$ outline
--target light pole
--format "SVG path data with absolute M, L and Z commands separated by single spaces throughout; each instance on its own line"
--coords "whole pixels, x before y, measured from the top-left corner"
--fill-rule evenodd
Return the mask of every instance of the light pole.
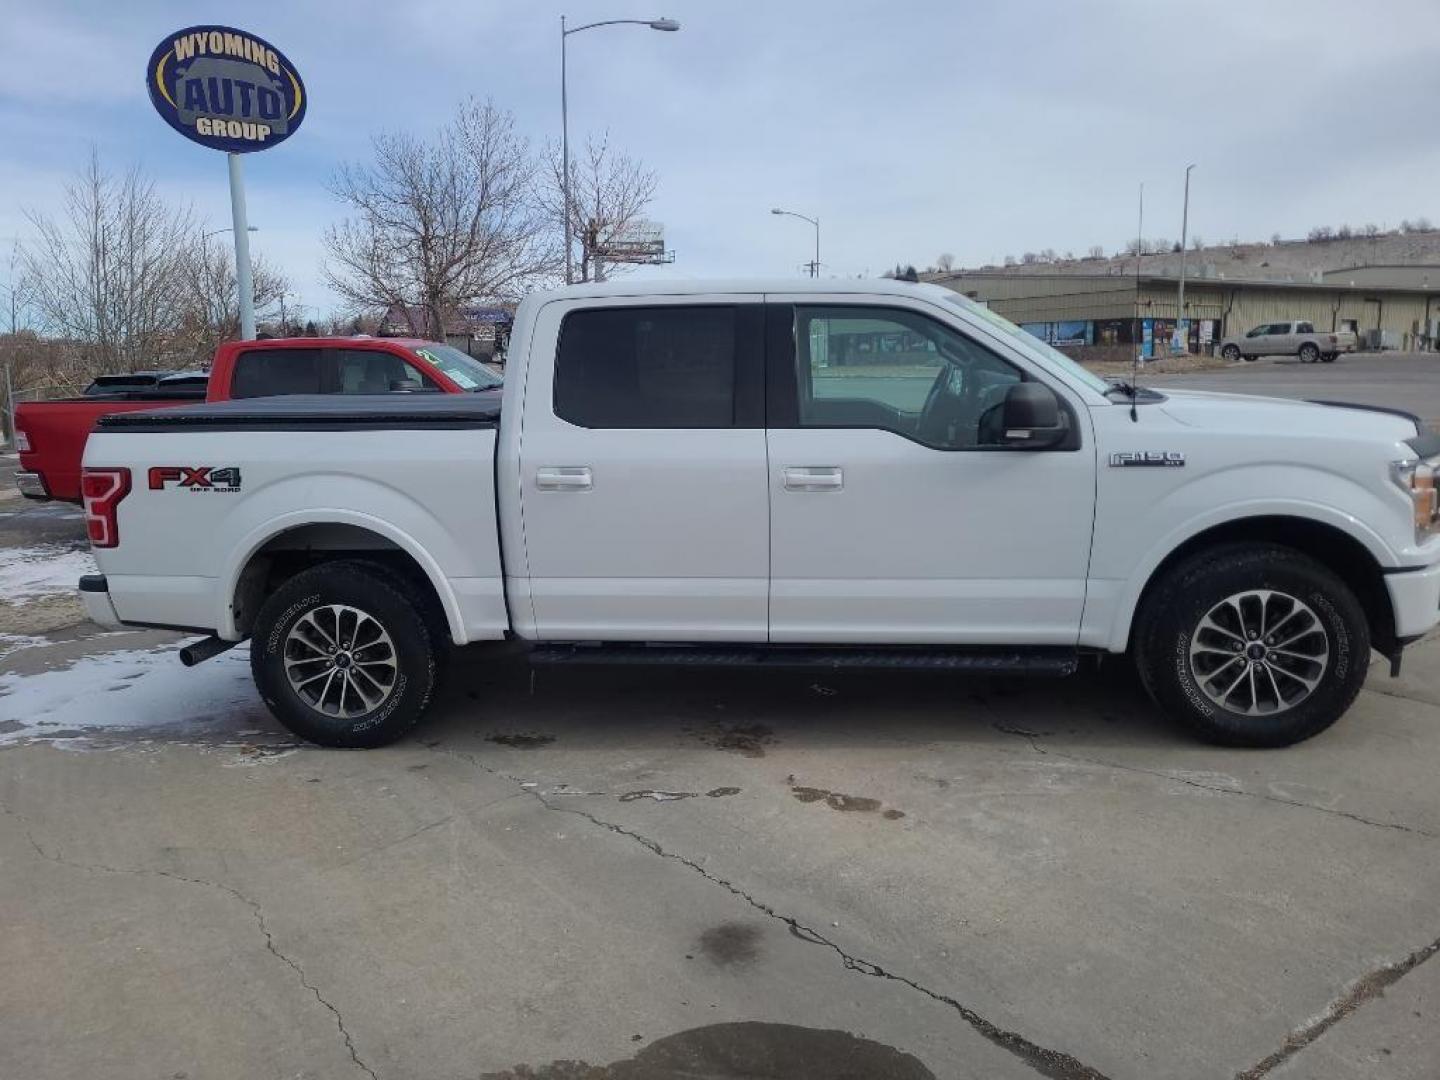
M 565 280 L 567 285 L 573 282 L 573 270 L 571 200 L 568 141 L 567 56 L 566 44 L 569 36 L 586 30 L 613 25 L 635 25 L 646 26 L 656 31 L 673 32 L 680 30 L 678 21 L 664 17 L 652 20 L 634 19 L 618 19 L 597 21 L 573 28 L 567 28 L 565 15 L 561 15 L 562 88 L 562 177 L 565 259 Z
M 815 250 L 814 259 L 811 264 L 811 278 L 818 278 L 818 273 L 820 266 L 820 224 L 817 218 L 812 218 L 796 212 L 774 207 L 770 212 L 774 215 L 795 217 L 810 223 L 814 227 L 815 235 Z
M 1182 218 L 1181 254 L 1176 327 L 1177 336 L 1183 334 L 1181 342 L 1181 351 L 1188 354 L 1188 321 L 1185 316 L 1186 251 L 1188 227 L 1188 205 L 1190 181 L 1190 172 L 1196 166 L 1192 163 L 1185 168 L 1184 200 Z

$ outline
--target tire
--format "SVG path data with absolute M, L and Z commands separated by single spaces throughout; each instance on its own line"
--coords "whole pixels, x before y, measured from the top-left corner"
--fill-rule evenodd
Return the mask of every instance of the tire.
M 1247 363 L 1255 361 L 1257 359 L 1256 355 L 1252 354 L 1242 354 L 1242 360 Z
M 254 625 L 251 648 L 252 675 L 260 694 L 274 716 L 293 734 L 324 747 L 369 748 L 393 743 L 412 728 L 430 704 L 437 682 L 437 651 L 422 605 L 393 575 L 368 563 L 338 560 L 303 571 L 283 584 L 264 604 Z M 346 648 L 353 641 L 362 641 L 359 648 Z
M 1334 363 L 1337 358 L 1337 354 L 1333 353 L 1322 354 L 1321 360 L 1325 363 Z
M 1320 353 L 1318 347 L 1311 343 L 1305 343 L 1300 347 L 1298 355 L 1301 363 L 1316 363 L 1320 358 Z
M 1239 348 L 1232 344 L 1224 347 L 1221 352 L 1222 358 L 1229 362 L 1233 363 L 1240 359 L 1240 353 Z
M 1281 747 L 1310 738 L 1332 725 L 1351 705 L 1365 680 L 1370 656 L 1369 628 L 1362 607 L 1350 589 L 1328 569 L 1293 549 L 1275 545 L 1249 543 L 1224 545 L 1194 554 L 1171 569 L 1150 593 L 1135 627 L 1135 659 L 1144 685 L 1159 706 L 1207 741 L 1233 746 Z M 1283 627 L 1286 656 L 1269 652 L 1261 620 L 1272 630 Z M 1251 640 L 1249 631 L 1259 631 L 1262 636 Z M 1240 672 L 1232 686 L 1231 670 Z

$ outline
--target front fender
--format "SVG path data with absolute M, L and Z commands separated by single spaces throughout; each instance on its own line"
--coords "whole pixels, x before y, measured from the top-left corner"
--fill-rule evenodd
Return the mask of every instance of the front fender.
M 1097 515 L 1096 547 L 1081 643 L 1122 652 L 1127 646 L 1133 619 L 1143 591 L 1162 562 L 1185 543 L 1213 528 L 1249 519 L 1273 517 L 1295 518 L 1332 527 L 1359 543 L 1381 567 L 1401 564 L 1394 537 L 1388 537 L 1370 523 L 1397 520 L 1396 506 L 1383 502 L 1378 493 L 1337 473 L 1293 464 L 1268 463 L 1218 470 L 1150 500 L 1125 506 L 1102 504 Z M 1259 495 L 1236 498 L 1236 489 L 1291 492 L 1285 496 Z

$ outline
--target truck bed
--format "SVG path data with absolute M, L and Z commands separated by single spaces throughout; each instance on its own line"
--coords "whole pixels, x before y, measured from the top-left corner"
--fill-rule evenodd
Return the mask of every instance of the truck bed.
M 20 469 L 39 476 L 44 486 L 44 497 L 73 502 L 80 502 L 80 465 L 86 440 L 98 419 L 109 414 L 169 408 L 194 398 L 193 394 L 131 393 L 16 403 L 16 428 L 26 434 L 30 449 L 20 453 Z
M 243 635 L 256 611 L 243 583 L 264 575 L 263 559 L 310 559 L 320 552 L 352 552 L 366 558 L 409 557 L 434 585 L 455 643 L 501 636 L 507 627 L 495 506 L 494 458 L 501 394 L 496 391 L 464 395 L 290 396 L 191 405 L 157 412 L 108 416 L 100 423 L 85 448 L 85 467 L 129 470 L 129 490 L 116 507 L 118 545 L 95 552 L 118 619 L 213 632 L 231 641 Z

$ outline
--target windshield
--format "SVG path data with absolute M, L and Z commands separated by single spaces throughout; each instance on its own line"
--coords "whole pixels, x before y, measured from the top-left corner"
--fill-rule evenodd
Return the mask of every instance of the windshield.
M 415 354 L 428 362 L 467 392 L 494 389 L 502 385 L 503 380 L 500 375 L 472 357 L 453 346 L 435 343 L 414 348 Z
M 1025 345 L 1046 355 L 1051 361 L 1098 393 L 1104 394 L 1112 389 L 1110 383 L 1086 369 L 1071 358 L 1012 323 L 989 308 L 953 291 L 948 291 L 944 299 L 955 306 L 979 318 L 1004 333 L 1022 339 Z

